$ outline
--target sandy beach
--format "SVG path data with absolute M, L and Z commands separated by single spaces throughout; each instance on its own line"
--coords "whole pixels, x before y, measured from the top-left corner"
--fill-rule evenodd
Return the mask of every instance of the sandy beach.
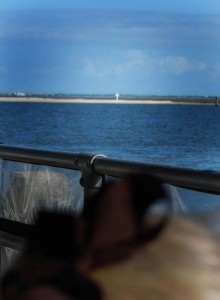
M 53 98 L 33 97 L 0 97 L 0 102 L 18 102 L 39 103 L 70 103 L 74 104 L 79 103 L 90 104 L 124 104 L 159 104 L 163 105 L 165 104 L 186 105 L 212 105 L 215 103 L 209 102 L 204 102 L 192 100 L 176 100 L 178 101 L 170 100 L 155 100 L 151 99 L 139 100 L 118 99 L 120 100 L 110 99 L 87 99 L 79 98 L 73 99 L 69 98 Z

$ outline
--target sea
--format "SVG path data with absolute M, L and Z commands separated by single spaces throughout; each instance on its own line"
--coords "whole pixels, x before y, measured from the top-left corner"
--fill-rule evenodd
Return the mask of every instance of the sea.
M 86 104 L 52 103 L 6 103 L 0 102 L 0 142 L 4 144 L 55 150 L 71 151 L 77 153 L 84 151 L 99 154 L 103 154 L 111 158 L 158 164 L 186 167 L 205 170 L 215 170 L 220 171 L 220 106 L 210 105 L 187 105 L 165 104 L 161 105 L 155 104 L 94 104 L 90 103 Z

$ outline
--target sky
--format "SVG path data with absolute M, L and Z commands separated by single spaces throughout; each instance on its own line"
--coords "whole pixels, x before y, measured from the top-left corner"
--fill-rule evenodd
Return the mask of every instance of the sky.
M 117 91 L 121 94 L 152 95 L 190 95 L 215 96 L 220 94 L 220 0 L 138 0 L 134 1 L 96 0 L 52 0 L 48 1 L 16 0 L 1 0 L 0 5 L 0 92 L 57 93 L 88 94 L 113 94 Z

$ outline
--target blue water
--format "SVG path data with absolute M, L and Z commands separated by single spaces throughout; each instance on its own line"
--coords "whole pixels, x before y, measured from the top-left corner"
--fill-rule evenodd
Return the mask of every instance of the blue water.
M 77 153 L 83 151 L 105 154 L 109 157 L 176 166 L 204 169 L 220 170 L 220 131 L 219 127 L 220 107 L 196 105 L 148 105 L 104 104 L 77 104 L 23 103 L 0 103 L 0 141 L 4 144 L 71 151 Z

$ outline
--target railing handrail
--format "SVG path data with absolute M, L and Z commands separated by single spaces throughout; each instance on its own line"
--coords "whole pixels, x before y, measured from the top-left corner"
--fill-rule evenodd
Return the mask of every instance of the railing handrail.
M 58 151 L 33 148 L 4 145 L 0 145 L 0 158 L 7 160 L 34 164 L 51 166 L 64 168 L 69 169 L 77 169 L 75 166 L 75 158 L 77 158 L 78 154 L 75 154 L 71 152 Z
M 137 162 L 119 160 L 107 158 L 98 157 L 94 162 L 93 168 L 97 173 L 101 174 L 103 173 L 107 175 L 119 177 L 123 177 L 130 173 L 135 174 L 140 174 L 154 176 L 158 178 L 162 183 L 166 183 L 171 185 L 188 189 L 197 190 L 203 192 L 214 194 L 220 194 L 220 172 L 205 170 L 199 170 L 187 168 L 153 164 Z
M 133 161 L 128 161 L 109 158 L 102 155 L 92 154 L 83 152 L 78 154 L 70 152 L 39 149 L 36 149 L 24 147 L 19 147 L 4 145 L 0 145 L 0 158 L 8 160 L 28 163 L 51 166 L 82 171 L 92 170 L 94 174 L 118 177 L 124 177 L 132 173 L 139 174 L 152 175 L 158 178 L 161 182 L 189 189 L 193 189 L 215 194 L 220 194 L 220 172 L 205 171 L 187 168 L 177 167 L 162 165 L 151 164 Z

